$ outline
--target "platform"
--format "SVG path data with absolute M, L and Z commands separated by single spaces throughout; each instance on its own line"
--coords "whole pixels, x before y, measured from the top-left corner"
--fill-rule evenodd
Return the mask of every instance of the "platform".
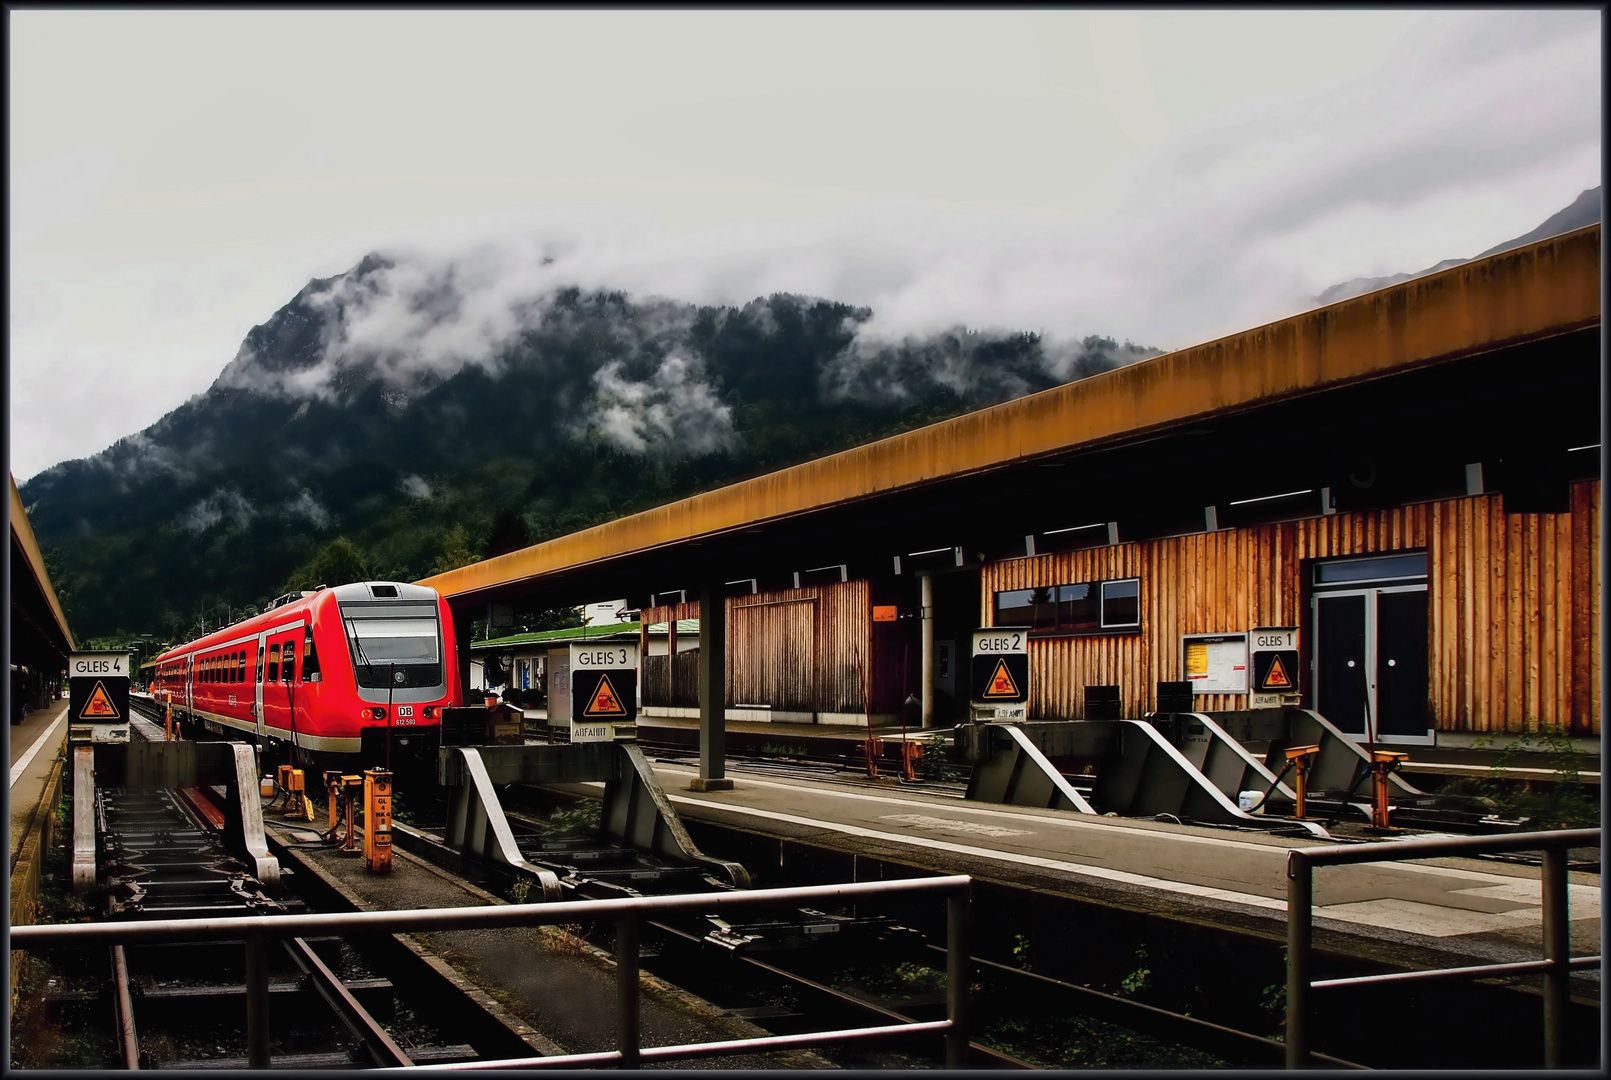
M 16 861 L 35 821 L 35 817 L 67 735 L 66 715 L 69 702 L 61 698 L 45 709 L 29 711 L 22 723 L 11 728 L 10 780 L 9 787 L 10 839 L 9 866 L 16 872 Z
M 1157 821 L 1086 816 L 1069 812 L 976 804 L 891 783 L 861 787 L 729 770 L 736 786 L 730 791 L 698 793 L 687 790 L 696 769 L 658 760 L 654 769 L 681 815 L 688 821 L 709 823 L 946 873 L 967 873 L 984 883 L 1165 916 L 1284 941 L 1286 930 L 1286 850 L 1323 843 Z M 1471 858 L 1327 868 L 1316 874 L 1316 943 L 1321 948 L 1376 963 L 1439 965 L 1535 960 L 1542 954 L 1541 890 L 1537 868 Z M 1598 954 L 1600 934 L 1600 875 L 1572 872 L 1570 898 L 1573 953 Z M 1598 996 L 1598 972 L 1574 978 L 1574 992 Z

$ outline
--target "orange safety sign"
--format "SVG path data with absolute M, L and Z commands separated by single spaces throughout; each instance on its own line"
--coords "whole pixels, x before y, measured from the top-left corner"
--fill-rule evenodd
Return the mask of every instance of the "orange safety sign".
M 78 718 L 96 720 L 116 720 L 121 718 L 121 714 L 112 701 L 103 683 L 98 680 L 89 698 L 80 712 Z
M 1280 690 L 1291 689 L 1293 685 L 1278 654 L 1261 683 L 1260 690 Z
M 982 695 L 983 699 L 1008 698 L 1018 698 L 1021 694 L 1008 669 L 1005 659 L 1000 657 Z
M 600 717 L 618 718 L 626 716 L 627 712 L 615 690 L 608 674 L 601 674 L 599 681 L 590 701 L 582 715 L 589 718 Z

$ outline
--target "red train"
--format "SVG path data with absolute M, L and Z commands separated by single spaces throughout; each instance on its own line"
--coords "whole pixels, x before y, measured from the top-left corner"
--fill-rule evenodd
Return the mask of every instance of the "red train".
M 262 613 L 159 655 L 152 695 L 173 706 L 176 718 L 228 737 L 249 736 L 275 758 L 294 756 L 297 762 L 317 767 L 368 768 L 428 754 L 439 744 L 443 708 L 463 703 L 452 617 L 446 603 L 433 588 L 397 582 L 359 582 L 283 598 Z

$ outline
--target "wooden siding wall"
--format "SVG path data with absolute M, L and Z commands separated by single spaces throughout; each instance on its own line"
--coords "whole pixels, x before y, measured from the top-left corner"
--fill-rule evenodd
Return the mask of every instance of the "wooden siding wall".
M 865 710 L 860 664 L 872 682 L 872 703 L 875 714 L 898 710 L 907 678 L 901 664 L 909 659 L 902 628 L 870 622 L 874 587 L 864 579 L 727 598 L 727 705 L 764 705 L 796 711 L 857 713 Z M 645 679 L 645 705 L 697 705 L 697 687 L 683 687 L 683 668 L 678 669 L 675 701 L 663 700 L 658 680 Z M 646 609 L 641 616 L 645 625 L 700 616 L 697 601 Z M 696 665 L 698 652 L 686 654 Z
M 640 674 L 644 704 L 694 708 L 698 706 L 698 649 L 671 655 L 642 655 Z
M 995 591 L 1127 577 L 1141 578 L 1142 631 L 1040 640 L 1030 645 L 1031 716 L 1072 719 L 1082 713 L 1085 685 L 1118 684 L 1127 716 L 1153 708 L 1157 682 L 1181 679 L 1180 639 L 1183 634 L 1241 632 L 1256 626 L 1303 625 L 1304 685 L 1308 682 L 1307 560 L 1411 549 L 1429 552 L 1429 704 L 1439 731 L 1519 733 L 1544 727 L 1592 736 L 1600 731 L 1600 482 L 1595 480 L 1573 484 L 1571 512 L 1564 514 L 1506 514 L 1498 494 L 1494 494 L 1112 546 L 988 564 L 981 574 L 983 618 L 993 620 Z M 1246 695 L 1206 695 L 1197 700 L 1208 711 L 1246 708 Z

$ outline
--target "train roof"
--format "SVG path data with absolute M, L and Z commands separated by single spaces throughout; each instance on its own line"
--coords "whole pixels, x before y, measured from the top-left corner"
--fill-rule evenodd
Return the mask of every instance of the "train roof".
M 215 644 L 259 632 L 264 628 L 301 615 L 326 594 L 341 602 L 401 600 L 436 600 L 440 594 L 433 588 L 402 582 L 369 581 L 351 583 L 288 595 L 280 598 L 263 611 L 237 622 L 171 648 L 156 658 L 160 662 L 211 647 Z

